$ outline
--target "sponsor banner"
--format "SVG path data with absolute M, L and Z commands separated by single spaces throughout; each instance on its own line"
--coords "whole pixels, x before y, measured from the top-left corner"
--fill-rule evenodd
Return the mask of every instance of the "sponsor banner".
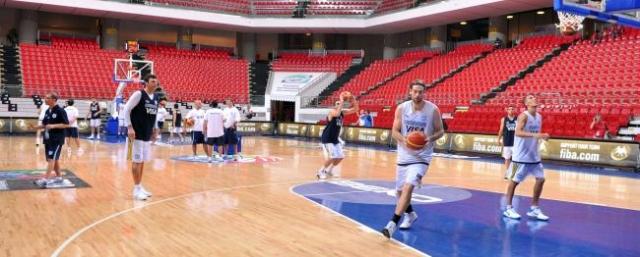
M 322 133 L 324 129 L 327 126 L 323 125 L 308 125 L 309 129 L 309 133 L 308 136 L 312 138 L 321 138 Z
M 634 143 L 610 142 L 579 140 L 557 139 L 551 139 L 547 141 L 541 141 L 540 146 L 540 152 L 543 159 L 606 165 L 626 167 L 636 167 L 638 164 L 638 157 L 640 153 L 639 145 Z M 456 151 L 482 153 L 499 155 L 503 148 L 498 144 L 496 136 L 490 135 L 468 134 L 461 134 L 453 133 L 448 135 L 451 141 L 451 146 L 450 150 Z
M 456 151 L 474 152 L 478 153 L 495 154 L 502 154 L 502 146 L 499 145 L 497 136 L 493 135 L 464 134 L 449 134 L 452 141 L 451 146 L 451 150 Z
M 307 130 L 309 126 L 308 124 L 283 123 L 279 123 L 281 124 L 278 124 L 278 134 L 281 135 L 298 136 L 302 136 L 306 137 L 307 135 Z
M 542 141 L 540 148 L 542 158 L 547 159 L 576 162 L 598 164 L 604 164 L 616 166 L 635 167 L 638 163 L 638 158 L 640 151 L 638 144 L 628 143 L 590 141 L 570 140 L 560 140 L 552 139 L 548 141 Z
M 355 127 L 345 127 L 346 131 L 343 133 L 343 137 L 349 142 L 368 143 L 374 144 L 389 145 L 390 136 L 390 130 L 386 129 L 365 128 Z
M 0 121 L 0 133 L 6 133 L 10 132 L 15 133 L 25 133 L 30 132 L 35 133 L 36 129 L 29 129 L 30 125 L 34 126 L 34 127 L 38 125 L 38 120 L 35 118 L 2 118 Z M 80 133 L 90 133 L 89 122 L 84 120 L 78 120 L 78 128 Z
M 242 135 L 265 135 L 272 134 L 273 132 L 273 125 L 272 123 L 262 122 L 240 122 L 237 126 L 237 131 Z

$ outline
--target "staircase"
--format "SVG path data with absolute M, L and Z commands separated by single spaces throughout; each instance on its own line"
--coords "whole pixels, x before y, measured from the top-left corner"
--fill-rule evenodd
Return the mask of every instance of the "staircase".
M 321 102 L 333 94 L 337 90 L 341 88 L 346 83 L 370 65 L 359 64 L 355 64 L 357 65 L 353 65 L 348 69 L 339 77 L 324 90 L 320 94 L 319 101 Z
M 483 104 L 490 99 L 496 97 L 500 92 L 504 92 L 510 86 L 515 85 L 518 80 L 524 79 L 527 75 L 532 73 L 536 70 L 541 67 L 546 63 L 550 61 L 554 58 L 560 55 L 562 52 L 567 50 L 571 45 L 571 43 L 565 44 L 555 48 L 550 52 L 546 55 L 533 63 L 527 67 L 521 70 L 515 75 L 504 81 L 494 88 L 489 92 L 482 94 L 480 98 L 472 100 L 472 104 Z
M 0 51 L 0 81 L 3 86 L 3 91 L 7 92 L 10 96 L 17 97 L 22 96 L 22 78 L 20 69 L 19 52 L 18 48 L 11 46 L 3 46 Z
M 269 61 L 257 61 L 250 65 L 250 87 L 249 92 L 251 105 L 264 106 L 265 102 L 264 95 L 266 95 L 266 91 L 270 69 Z

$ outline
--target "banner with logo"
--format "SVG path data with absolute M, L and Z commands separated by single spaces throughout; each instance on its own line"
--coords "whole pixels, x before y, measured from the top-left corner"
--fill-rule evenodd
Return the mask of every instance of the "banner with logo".
M 634 143 L 612 142 L 560 139 L 551 139 L 547 141 L 541 141 L 540 146 L 541 157 L 544 159 L 584 163 L 612 165 L 612 166 L 635 167 L 638 165 L 638 157 L 640 153 L 639 145 Z M 497 137 L 492 135 L 466 134 L 451 133 L 447 135 L 450 137 L 450 150 L 456 151 L 481 153 L 501 155 L 502 148 L 497 141 Z
M 295 101 L 295 96 L 300 92 L 306 87 L 310 85 L 325 73 L 319 72 L 274 72 L 273 75 L 273 80 L 272 80 L 270 96 L 272 100 L 283 101 Z
M 278 125 L 278 133 L 279 135 L 300 136 L 306 137 L 307 135 L 307 130 L 309 125 L 305 124 L 287 123 L 281 123 L 279 124 Z
M 638 157 L 640 153 L 639 145 L 631 143 L 606 142 L 596 141 L 564 140 L 552 139 L 548 141 L 543 141 L 540 145 L 541 155 L 543 159 L 548 159 L 583 163 L 600 164 L 605 164 L 615 166 L 635 167 L 638 163 Z
M 344 131 L 342 137 L 348 142 L 369 143 L 374 144 L 389 145 L 390 136 L 390 130 L 386 129 L 365 128 L 357 127 L 345 127 L 346 131 Z
M 0 118 L 0 133 L 35 133 L 36 129 L 30 129 L 30 127 L 34 127 L 38 125 L 38 120 L 35 118 Z M 80 133 L 90 133 L 89 122 L 84 120 L 78 120 L 78 129 Z
M 321 138 L 322 134 L 323 131 L 326 126 L 324 125 L 308 125 L 308 136 L 312 138 Z
M 242 135 L 269 135 L 273 134 L 273 125 L 272 123 L 264 122 L 252 122 L 244 121 L 246 122 L 242 122 L 238 123 L 237 128 L 237 132 L 241 134 Z

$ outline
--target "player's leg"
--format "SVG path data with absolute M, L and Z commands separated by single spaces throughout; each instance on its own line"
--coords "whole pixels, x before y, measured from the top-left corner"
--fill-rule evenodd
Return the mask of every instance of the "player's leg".
M 142 178 L 142 173 L 144 166 L 144 161 L 148 158 L 148 154 L 145 155 L 145 142 L 141 140 L 134 140 L 131 147 L 132 167 L 132 176 L 134 184 L 133 195 L 134 200 L 145 200 L 150 196 L 144 192 L 143 192 L 141 184 Z
M 545 178 L 543 169 L 542 164 L 531 164 L 527 165 L 531 170 L 531 174 L 533 174 L 536 180 L 534 187 L 532 202 L 531 209 L 527 212 L 527 216 L 531 217 L 536 219 L 545 221 L 549 219 L 549 217 L 543 213 L 539 206 L 539 201 L 543 188 L 545 182 Z
M 502 156 L 503 157 L 505 161 L 504 162 L 505 166 L 504 167 L 506 171 L 509 167 L 511 163 L 512 151 L 512 147 L 503 147 L 503 151 Z M 507 172 L 505 172 L 505 179 L 509 179 L 507 177 Z
M 407 183 L 408 166 L 397 166 L 396 173 L 396 197 L 397 195 L 396 207 L 393 215 L 391 219 L 387 224 L 381 231 L 385 237 L 390 238 L 396 230 L 402 214 L 403 214 L 409 203 L 411 198 L 411 194 L 413 190 L 413 186 L 411 183 Z
M 518 219 L 521 217 L 513 207 L 512 204 L 515 190 L 521 181 L 526 177 L 527 173 L 526 169 L 524 164 L 516 163 L 512 162 L 508 169 L 507 176 L 509 180 L 509 185 L 505 196 L 506 200 L 506 208 L 503 212 L 503 216 L 513 219 Z
M 398 198 L 398 203 L 396 207 L 395 214 L 399 215 L 401 214 L 403 215 L 403 219 L 399 226 L 398 225 L 399 229 L 409 229 L 418 217 L 417 213 L 415 212 L 411 203 L 412 194 L 415 187 L 421 187 L 422 179 L 425 175 L 427 171 L 429 166 L 425 164 L 414 164 L 406 167 L 406 175 L 404 179 L 404 185 L 402 185 L 402 190 L 397 194 Z M 410 191 L 407 187 L 408 185 L 412 186 Z
M 197 150 L 196 135 L 196 131 L 192 131 L 191 134 L 192 132 L 192 149 L 194 159 L 196 156 L 197 158 Z
M 323 154 L 325 156 L 325 160 L 322 166 L 318 171 L 316 175 L 317 179 L 326 179 L 328 175 L 328 171 L 331 167 L 331 166 L 334 162 L 334 144 L 328 143 L 326 144 L 322 144 Z
M 339 165 L 344 158 L 344 153 L 343 151 L 342 144 L 338 143 L 340 144 L 334 144 L 333 149 L 333 155 L 332 153 L 333 161 L 331 167 L 327 167 L 327 172 L 329 176 L 334 176 L 333 169 Z

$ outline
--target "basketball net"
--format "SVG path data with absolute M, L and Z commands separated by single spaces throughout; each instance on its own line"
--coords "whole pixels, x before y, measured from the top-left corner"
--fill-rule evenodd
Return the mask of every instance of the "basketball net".
M 571 28 L 576 32 L 582 29 L 583 27 L 582 23 L 586 17 L 566 12 L 558 11 L 559 24 L 556 24 L 556 27 L 562 31 L 564 31 L 567 27 Z

